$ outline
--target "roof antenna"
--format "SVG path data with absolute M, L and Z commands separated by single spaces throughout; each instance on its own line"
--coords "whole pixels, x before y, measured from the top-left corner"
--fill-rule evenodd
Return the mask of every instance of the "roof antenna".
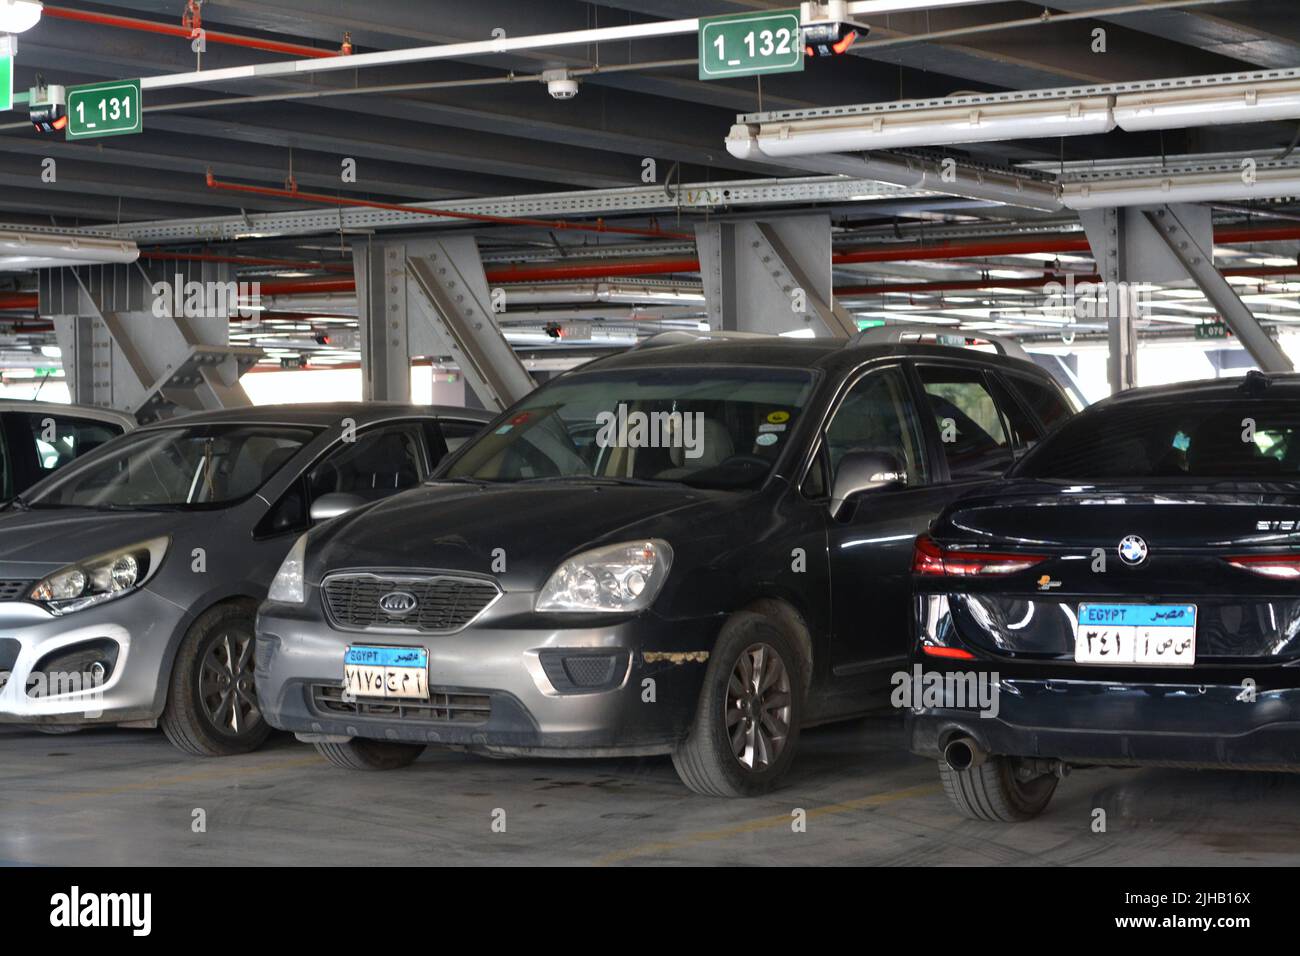
M 1271 384 L 1273 379 L 1258 369 L 1251 369 L 1246 374 L 1242 383 L 1239 387 L 1239 391 L 1252 396 L 1261 395 Z

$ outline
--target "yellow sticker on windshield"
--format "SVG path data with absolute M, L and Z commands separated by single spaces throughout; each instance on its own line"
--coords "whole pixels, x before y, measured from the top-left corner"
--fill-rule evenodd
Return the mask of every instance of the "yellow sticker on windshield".
M 771 424 L 781 424 L 789 421 L 790 417 L 790 413 L 786 411 L 775 411 L 767 414 L 767 422 Z

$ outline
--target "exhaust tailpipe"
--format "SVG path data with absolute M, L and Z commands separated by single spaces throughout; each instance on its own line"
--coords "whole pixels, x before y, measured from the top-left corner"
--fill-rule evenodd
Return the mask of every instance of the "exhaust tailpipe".
M 943 756 L 945 762 L 949 768 L 955 771 L 964 771 L 972 769 L 984 763 L 988 756 L 987 752 L 972 738 L 967 736 L 961 736 L 953 739 L 944 749 Z

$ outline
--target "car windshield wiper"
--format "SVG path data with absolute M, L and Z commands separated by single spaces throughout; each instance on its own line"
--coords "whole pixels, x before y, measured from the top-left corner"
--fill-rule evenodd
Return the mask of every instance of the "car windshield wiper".
M 13 509 L 26 512 L 31 510 L 32 506 L 23 499 L 22 495 L 17 495 L 8 502 L 8 506 Z
M 668 485 L 680 485 L 684 482 L 667 479 L 652 479 L 612 476 L 570 475 L 561 475 L 519 479 L 511 484 L 524 484 L 569 482 L 614 485 L 642 486 L 647 487 L 651 486 L 658 487 Z
M 424 484 L 469 484 L 478 487 L 484 487 L 499 483 L 492 480 L 474 477 L 460 476 L 456 477 L 428 478 Z

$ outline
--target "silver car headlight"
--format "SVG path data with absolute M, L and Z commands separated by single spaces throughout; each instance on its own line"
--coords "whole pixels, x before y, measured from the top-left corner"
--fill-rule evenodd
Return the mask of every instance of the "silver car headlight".
M 42 605 L 56 615 L 66 614 L 122 597 L 139 589 L 154 573 L 160 564 L 169 544 L 168 536 L 154 539 L 99 555 L 55 571 L 39 581 L 28 595 L 29 599 Z
M 535 607 L 537 611 L 564 612 L 638 612 L 650 606 L 663 586 L 671 566 L 673 552 L 668 542 L 657 539 L 648 539 L 603 547 L 582 553 L 566 561 L 556 569 L 538 595 Z
M 305 584 L 304 569 L 306 542 L 309 534 L 303 534 L 296 541 L 284 559 L 269 589 L 268 600 L 280 603 L 301 605 L 305 603 Z

